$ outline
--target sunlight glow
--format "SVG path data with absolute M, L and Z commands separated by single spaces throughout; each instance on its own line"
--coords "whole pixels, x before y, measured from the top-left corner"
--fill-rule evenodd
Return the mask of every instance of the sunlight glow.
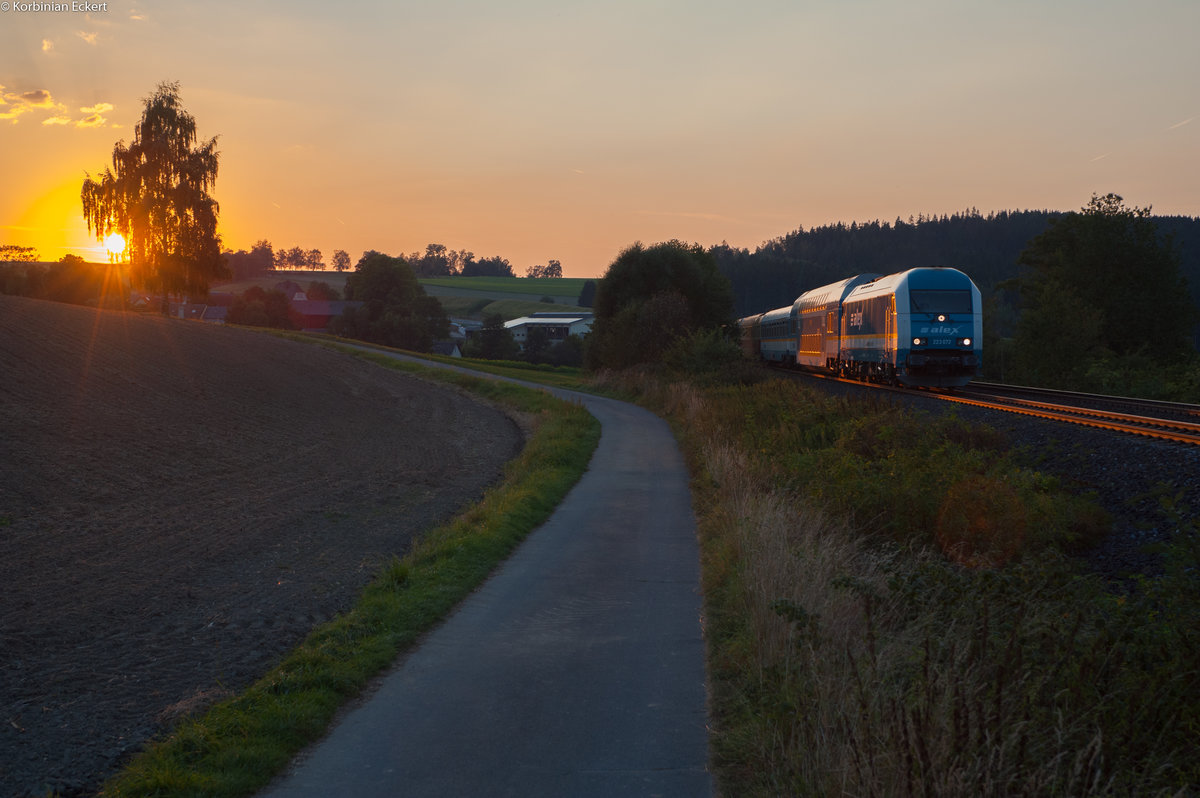
M 125 250 L 126 242 L 123 236 L 114 232 L 107 236 L 104 240 L 104 246 L 111 258 L 115 259 L 120 257 Z

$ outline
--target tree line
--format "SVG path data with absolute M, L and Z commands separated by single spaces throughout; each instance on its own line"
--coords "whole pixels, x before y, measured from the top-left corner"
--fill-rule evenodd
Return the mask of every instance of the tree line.
M 958 268 L 970 275 L 986 296 L 995 292 L 997 286 L 1019 276 L 1019 256 L 1026 246 L 1065 213 L 1045 210 L 1005 211 L 984 215 L 974 208 L 949 216 L 919 216 L 908 221 L 835 224 L 794 231 L 766 242 L 753 251 L 724 244 L 710 248 L 723 274 L 730 278 L 735 292 L 735 312 L 740 317 L 789 304 L 799 293 L 860 273 L 892 273 L 916 266 L 944 265 Z M 1188 281 L 1194 301 L 1200 303 L 1200 219 L 1185 217 L 1153 217 L 1161 240 L 1172 240 L 1178 248 L 1181 271 Z
M 478 258 L 468 250 L 452 250 L 442 244 L 431 243 L 422 251 L 416 251 L 402 256 L 417 277 L 517 277 L 514 267 L 508 259 L 498 256 Z M 264 239 L 255 243 L 250 250 L 226 251 L 224 256 L 232 281 L 241 281 L 262 276 L 273 270 L 323 270 L 326 264 L 320 249 L 306 250 L 300 247 L 275 250 L 270 241 Z M 524 276 L 535 278 L 561 278 L 563 274 L 560 261 L 552 259 L 546 263 L 528 267 Z M 342 272 L 351 268 L 351 258 L 347 251 L 339 249 L 334 251 L 331 264 L 335 271 Z

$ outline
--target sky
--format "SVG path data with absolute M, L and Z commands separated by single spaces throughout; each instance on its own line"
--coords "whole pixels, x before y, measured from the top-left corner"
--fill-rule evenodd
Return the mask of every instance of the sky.
M 218 137 L 220 229 L 225 249 L 248 249 L 263 238 L 280 248 L 347 250 L 354 262 L 367 249 L 401 256 L 437 243 L 481 257 L 505 256 L 518 274 L 555 258 L 569 277 L 598 277 L 625 247 L 675 239 L 750 248 L 800 228 L 964 211 L 1078 210 L 1095 194 L 1115 193 L 1158 214 L 1200 216 L 1200 6 L 1193 0 L 609 0 L 601 3 L 564 0 L 371 0 L 343 4 L 305 0 L 123 0 L 91 5 L 2 1 L 0 5 L 0 243 L 36 247 L 43 261 L 72 253 L 106 259 L 82 218 L 78 192 L 85 176 L 104 172 L 116 142 L 130 140 L 147 98 L 163 81 L 178 81 L 183 105 L 195 118 L 201 140 Z

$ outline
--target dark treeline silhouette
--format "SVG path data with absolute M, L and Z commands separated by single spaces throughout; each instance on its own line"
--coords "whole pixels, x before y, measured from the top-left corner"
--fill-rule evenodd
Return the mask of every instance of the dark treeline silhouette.
M 49 263 L 24 261 L 0 262 L 0 294 L 16 295 L 71 304 L 95 306 L 104 300 L 106 306 L 121 305 L 123 291 L 118 270 L 110 264 L 87 262 L 77 255 L 68 254 L 57 262 Z
M 441 244 L 428 244 L 424 252 L 419 251 L 401 256 L 418 277 L 477 276 L 516 277 L 514 267 L 505 257 L 497 256 L 477 259 L 473 252 L 451 250 Z M 295 269 L 300 270 L 326 268 L 321 250 L 305 250 L 299 247 L 276 250 L 268 240 L 259 240 L 250 250 L 228 251 L 223 253 L 233 281 L 241 281 L 263 276 L 273 270 Z M 527 269 L 526 277 L 562 277 L 561 262 L 551 259 L 546 265 L 536 265 Z M 350 258 L 346 250 L 334 250 L 332 264 L 336 271 L 344 271 L 350 268 Z
M 477 277 L 516 277 L 514 267 L 506 258 L 498 256 L 476 259 L 473 252 L 451 250 L 441 244 L 432 243 L 427 245 L 424 252 L 414 252 L 404 257 L 417 277 L 443 277 L 454 276 Z M 527 269 L 526 277 L 562 277 L 562 267 L 558 260 L 550 260 L 547 265 L 536 265 Z
M 753 252 L 723 244 L 711 249 L 723 274 L 729 278 L 734 290 L 735 314 L 740 317 L 790 304 L 801 292 L 859 273 L 872 272 L 886 274 L 918 266 L 952 266 L 968 273 L 988 299 L 996 297 L 1000 285 L 1019 276 L 1018 258 L 1030 241 L 1047 230 L 1050 220 L 1061 213 L 1048 211 L 1006 211 L 983 215 L 974 208 L 952 216 L 920 217 L 906 221 L 839 224 L 797 231 L 767 242 Z M 1153 217 L 1161 236 L 1172 236 L 1194 302 L 1200 303 L 1200 219 L 1185 217 Z

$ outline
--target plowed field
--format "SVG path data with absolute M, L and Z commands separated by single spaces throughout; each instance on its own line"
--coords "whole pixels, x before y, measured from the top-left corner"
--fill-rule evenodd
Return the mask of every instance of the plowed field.
M 319 622 L 348 607 L 381 561 L 407 550 L 414 536 L 478 497 L 522 445 L 521 432 L 506 415 L 456 392 L 313 346 L 242 330 L 0 296 L 0 795 L 89 794 L 134 750 L 180 717 L 250 683 Z

